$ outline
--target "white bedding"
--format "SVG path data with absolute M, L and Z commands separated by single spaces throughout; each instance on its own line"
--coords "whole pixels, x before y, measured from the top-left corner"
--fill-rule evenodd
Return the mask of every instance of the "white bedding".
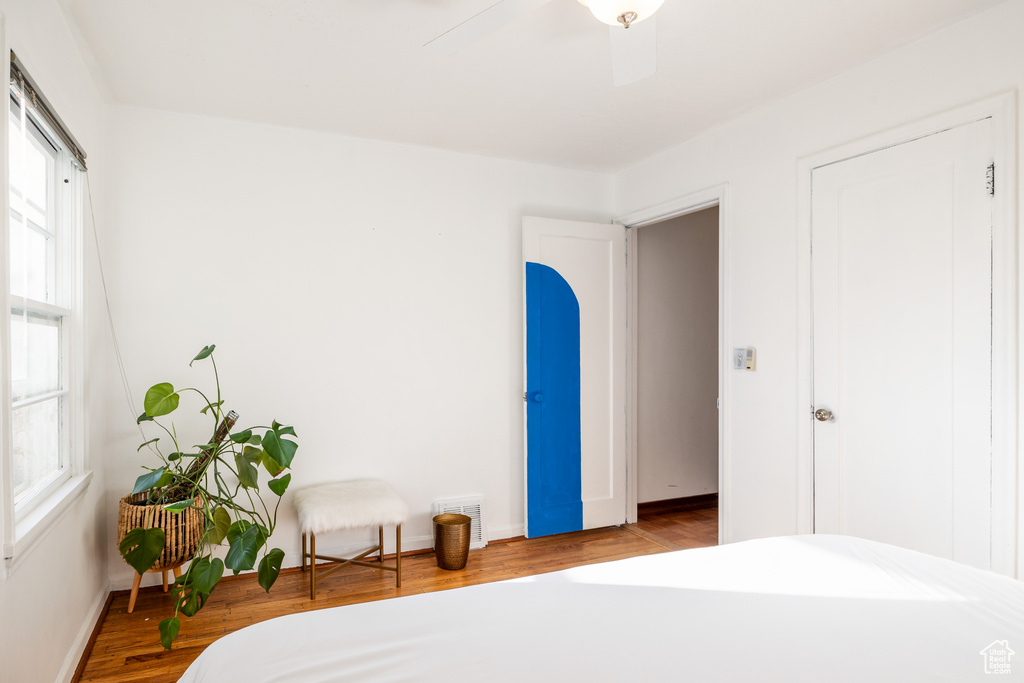
M 597 564 L 529 578 L 290 615 L 251 626 L 218 640 L 197 659 L 180 680 L 187 683 L 223 682 L 532 681 L 851 681 L 992 681 L 982 650 L 999 640 L 1022 654 L 1009 659 L 1010 673 L 996 676 L 1001 680 L 1024 680 L 1024 583 L 919 553 L 850 537 L 817 535 L 774 538 Z

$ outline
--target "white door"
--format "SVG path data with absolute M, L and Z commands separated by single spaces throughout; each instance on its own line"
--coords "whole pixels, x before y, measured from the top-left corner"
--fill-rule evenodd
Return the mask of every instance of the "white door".
M 815 169 L 812 174 L 812 256 L 814 399 L 814 531 L 820 533 L 850 534 L 910 548 L 985 568 L 991 567 L 992 539 L 992 212 L 985 174 L 993 157 L 993 124 L 987 119 Z
M 626 281 L 625 228 L 620 225 L 585 223 L 529 217 L 523 219 L 525 291 L 526 535 L 531 537 L 620 524 L 626 520 L 625 401 L 626 361 Z

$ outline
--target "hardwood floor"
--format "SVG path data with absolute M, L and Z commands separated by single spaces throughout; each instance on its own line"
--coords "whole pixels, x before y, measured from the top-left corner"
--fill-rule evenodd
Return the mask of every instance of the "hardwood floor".
M 572 567 L 685 548 L 717 545 L 717 508 L 690 510 L 642 510 L 639 524 L 532 539 L 521 538 L 492 542 L 487 548 L 471 551 L 466 570 L 451 572 L 438 569 L 432 551 L 403 557 L 402 588 L 395 589 L 393 574 L 360 567 L 342 569 L 319 582 L 316 601 L 308 598 L 308 577 L 297 568 L 284 570 L 269 595 L 259 587 L 254 574 L 224 578 L 197 617 L 182 619 L 182 628 L 171 652 L 160 646 L 157 623 L 172 614 L 173 601 L 156 586 L 140 590 L 134 613 L 127 614 L 128 590 L 115 593 L 78 680 L 126 683 L 137 681 L 151 683 L 174 682 L 211 642 L 245 626 L 286 614 L 478 584 L 550 572 Z
M 718 517 L 717 494 L 640 505 L 638 512 L 639 518 L 637 528 L 663 539 L 670 541 L 677 547 L 672 549 L 683 549 L 718 545 Z

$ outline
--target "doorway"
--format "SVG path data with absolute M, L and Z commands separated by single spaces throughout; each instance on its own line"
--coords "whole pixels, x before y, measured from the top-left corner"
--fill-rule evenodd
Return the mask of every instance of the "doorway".
M 730 228 L 726 185 L 711 187 L 619 218 L 615 223 L 593 223 L 523 216 L 524 306 L 524 379 L 523 383 L 526 535 L 530 537 L 637 522 L 637 377 L 634 351 L 639 343 L 633 318 L 638 307 L 637 295 L 636 240 L 640 229 L 712 208 L 717 212 L 717 274 L 713 287 L 717 295 L 717 354 L 706 362 L 717 370 L 717 394 L 709 397 L 716 410 L 710 419 L 717 432 L 717 529 L 712 542 L 730 540 L 728 406 L 729 391 L 724 360 L 723 340 L 728 339 L 728 318 L 722 313 L 728 299 L 728 263 L 724 258 Z
M 633 321 L 635 329 L 632 350 L 634 385 L 632 400 L 636 469 L 635 473 L 638 527 L 684 548 L 718 544 L 719 442 L 718 399 L 719 395 L 719 209 L 717 205 L 636 228 L 631 263 L 634 273 Z

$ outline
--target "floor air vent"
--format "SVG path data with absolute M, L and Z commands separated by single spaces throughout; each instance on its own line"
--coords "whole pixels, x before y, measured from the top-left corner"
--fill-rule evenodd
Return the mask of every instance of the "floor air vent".
M 488 544 L 483 532 L 484 526 L 482 498 L 467 498 L 454 500 L 434 501 L 434 514 L 454 513 L 463 514 L 471 518 L 470 539 L 470 549 L 484 548 Z

